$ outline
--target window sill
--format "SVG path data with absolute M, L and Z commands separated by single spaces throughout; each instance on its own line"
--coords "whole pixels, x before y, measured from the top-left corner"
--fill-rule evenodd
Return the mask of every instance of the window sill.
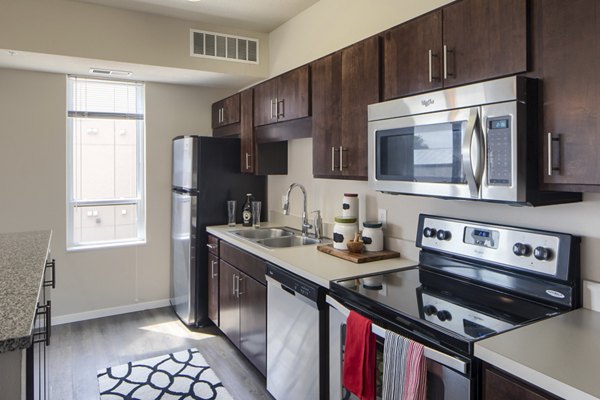
M 130 241 L 124 242 L 120 242 L 102 243 L 85 245 L 71 246 L 67 247 L 66 252 L 76 252 L 90 250 L 98 250 L 116 248 L 134 246 L 142 245 L 148 243 L 144 238 L 140 240 Z

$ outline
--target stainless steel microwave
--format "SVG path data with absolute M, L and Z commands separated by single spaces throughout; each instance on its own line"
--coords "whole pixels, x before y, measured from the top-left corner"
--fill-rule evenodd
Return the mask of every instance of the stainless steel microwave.
M 505 78 L 417 95 L 368 106 L 368 178 L 370 187 L 380 192 L 512 203 L 526 205 L 541 205 L 581 200 L 581 194 L 539 191 L 538 80 L 517 76 Z

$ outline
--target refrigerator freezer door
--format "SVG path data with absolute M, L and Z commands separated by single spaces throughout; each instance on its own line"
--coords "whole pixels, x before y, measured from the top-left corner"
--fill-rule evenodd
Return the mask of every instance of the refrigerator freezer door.
M 197 189 L 197 164 L 197 148 L 196 144 L 197 138 L 190 136 L 180 137 L 173 140 L 172 151 L 172 186 L 177 188 L 188 189 Z
M 181 192 L 173 191 L 172 198 L 171 256 L 171 303 L 179 317 L 185 324 L 192 325 L 196 323 L 196 283 L 197 278 L 196 257 L 196 204 L 197 200 L 196 196 Z

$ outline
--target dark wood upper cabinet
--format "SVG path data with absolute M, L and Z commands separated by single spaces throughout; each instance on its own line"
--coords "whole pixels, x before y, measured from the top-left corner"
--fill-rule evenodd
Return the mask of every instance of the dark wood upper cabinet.
M 313 147 L 313 173 L 315 177 L 328 178 L 367 179 L 367 105 L 380 101 L 380 80 L 379 65 L 380 43 L 378 37 L 371 37 L 333 54 L 316 61 L 311 65 L 312 81 L 312 125 Z
M 248 89 L 240 93 L 241 101 L 240 107 L 241 109 L 240 134 L 241 144 L 241 149 L 240 154 L 241 158 L 240 162 L 241 168 L 241 172 L 246 173 L 255 173 L 256 148 L 253 119 L 253 89 Z
M 240 94 L 236 92 L 236 94 L 227 98 L 217 102 L 212 105 L 212 127 L 213 129 L 240 122 Z
M 600 84 L 597 77 L 600 70 L 600 3 L 595 0 L 574 0 L 567 2 L 556 0 L 537 1 L 533 11 L 535 22 L 538 28 L 538 44 L 535 48 L 538 52 L 540 69 L 539 73 L 543 78 L 543 121 L 542 138 L 543 148 L 542 165 L 544 188 L 559 190 L 596 192 L 600 191 L 600 157 L 598 151 L 600 147 Z
M 398 26 L 384 33 L 384 100 L 396 98 L 440 88 L 460 85 L 519 73 L 527 71 L 527 0 L 461 0 Z
M 309 91 L 309 66 L 305 65 L 278 76 L 268 81 L 262 83 L 254 87 L 254 126 L 259 126 L 279 122 L 287 121 L 310 116 Z
M 442 11 L 438 10 L 410 21 L 388 31 L 383 34 L 384 42 L 383 48 L 384 60 L 384 99 L 391 99 L 411 94 L 442 88 Z

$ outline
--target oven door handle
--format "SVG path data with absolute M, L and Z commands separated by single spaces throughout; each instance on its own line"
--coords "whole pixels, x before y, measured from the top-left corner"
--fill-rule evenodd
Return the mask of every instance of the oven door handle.
M 464 374 L 467 372 L 467 363 L 461 360 L 434 349 L 424 346 L 424 355 L 426 358 Z M 350 310 L 328 295 L 326 297 L 326 302 L 333 308 L 346 317 L 350 314 Z M 385 340 L 385 335 L 386 329 L 372 323 L 372 333 Z
M 462 145 L 462 163 L 471 198 L 479 198 L 479 187 L 483 168 L 482 167 L 484 158 L 483 141 L 479 121 L 479 109 L 476 107 L 470 109 L 469 116 L 467 123 L 465 134 Z M 473 149 L 473 140 L 476 140 L 475 152 Z

